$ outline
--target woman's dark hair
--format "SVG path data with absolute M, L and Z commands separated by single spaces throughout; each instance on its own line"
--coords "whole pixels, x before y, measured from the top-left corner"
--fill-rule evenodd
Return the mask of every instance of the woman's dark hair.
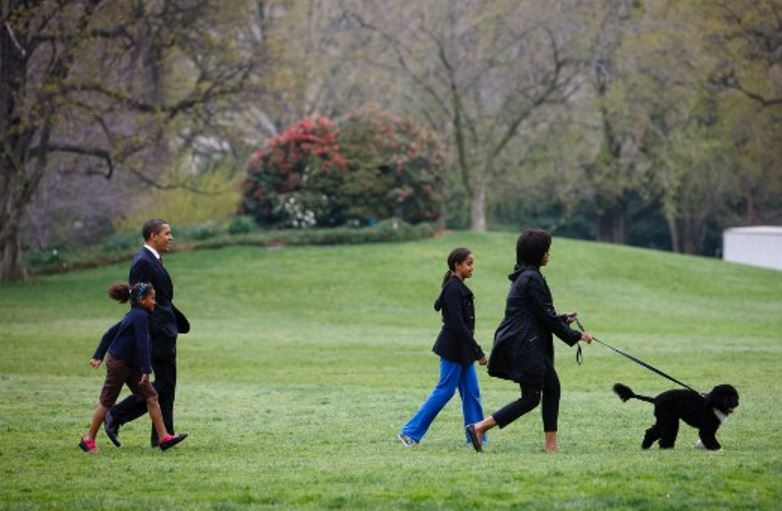
M 453 274 L 455 270 L 456 265 L 465 261 L 469 256 L 472 252 L 468 248 L 460 247 L 452 250 L 447 259 L 447 262 L 449 270 L 445 273 L 441 287 L 444 287 Z
M 132 287 L 126 283 L 116 283 L 109 286 L 108 293 L 111 298 L 121 303 L 125 303 L 130 300 L 133 303 L 137 303 L 142 298 L 148 295 L 152 291 L 153 287 L 151 283 L 145 282 L 135 283 Z
M 552 239 L 550 234 L 546 231 L 542 229 L 533 229 L 526 229 L 518 238 L 516 248 L 516 257 L 517 265 L 522 266 L 529 266 L 540 267 L 545 253 L 549 251 Z
M 163 225 L 167 225 L 168 221 L 158 218 L 154 219 L 150 219 L 143 225 L 142 230 L 143 240 L 148 241 L 152 235 L 158 233 L 163 227 Z

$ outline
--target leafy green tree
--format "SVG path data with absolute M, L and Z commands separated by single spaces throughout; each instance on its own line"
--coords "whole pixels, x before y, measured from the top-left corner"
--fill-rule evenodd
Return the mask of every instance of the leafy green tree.
M 713 90 L 709 89 L 706 78 L 715 61 L 701 38 L 705 21 L 698 21 L 703 5 L 696 2 L 671 1 L 655 4 L 629 4 L 617 0 L 613 9 L 608 8 L 599 29 L 593 65 L 596 106 L 599 113 L 602 137 L 594 158 L 584 166 L 584 177 L 589 186 L 597 218 L 597 238 L 624 244 L 633 223 L 661 208 L 668 226 L 671 246 L 675 251 L 701 252 L 708 222 L 723 214 L 732 197 L 732 180 L 717 126 L 717 105 Z
M 409 108 L 425 118 L 433 129 L 443 132 L 447 138 L 458 179 L 469 200 L 471 228 L 480 231 L 486 228 L 487 193 L 497 176 L 503 173 L 502 157 L 522 130 L 529 129 L 535 113 L 545 105 L 560 102 L 574 91 L 580 59 L 575 56 L 580 50 L 583 25 L 575 21 L 583 11 L 584 3 L 577 0 L 540 3 L 498 0 L 453 2 L 439 0 L 407 5 L 391 11 L 380 4 L 356 5 L 351 11 L 351 19 L 375 37 L 367 43 L 384 49 L 374 67 L 390 72 L 394 80 L 404 78 L 409 84 Z
M 633 36 L 631 27 L 639 24 L 633 19 L 638 17 L 637 9 L 634 4 L 620 0 L 606 2 L 597 8 L 598 20 L 590 72 L 600 136 L 596 153 L 591 160 L 582 164 L 584 188 L 590 199 L 596 218 L 596 236 L 598 240 L 625 244 L 635 217 L 644 214 L 647 208 L 655 203 L 654 194 L 648 192 L 649 166 L 644 163 L 639 147 L 644 131 L 640 129 L 638 120 L 643 116 L 644 108 L 628 109 L 626 103 L 631 85 L 632 63 L 637 59 L 643 60 L 642 56 L 628 52 L 629 41 Z M 640 208 L 632 208 L 640 201 L 646 204 Z
M 718 128 L 728 153 L 730 163 L 736 175 L 741 196 L 741 211 L 728 220 L 735 224 L 782 223 L 782 152 L 778 150 L 782 142 L 782 13 L 782 0 L 744 0 L 728 1 L 714 0 L 705 3 L 708 23 L 700 35 L 704 45 L 715 57 L 708 83 L 717 91 Z

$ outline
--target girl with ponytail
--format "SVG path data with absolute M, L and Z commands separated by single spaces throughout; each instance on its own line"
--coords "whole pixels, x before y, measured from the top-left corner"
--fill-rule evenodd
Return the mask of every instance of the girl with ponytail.
M 146 402 L 148 411 L 160 439 L 159 445 L 162 450 L 166 450 L 185 439 L 186 434 L 174 435 L 169 434 L 164 424 L 156 390 L 148 379 L 151 371 L 149 323 L 149 315 L 155 308 L 155 291 L 151 283 L 141 282 L 131 286 L 125 283 L 112 284 L 108 289 L 109 297 L 121 303 L 131 302 L 131 309 L 122 320 L 109 329 L 103 336 L 89 363 L 95 370 L 100 366 L 105 355 L 107 372 L 100 396 L 100 401 L 95 410 L 86 436 L 82 437 L 78 445 L 84 452 L 97 452 L 96 434 L 107 413 L 117 400 L 123 385 L 127 385 L 138 398 Z
M 462 403 L 462 407 L 465 426 L 481 420 L 483 416 L 478 380 L 474 362 L 478 361 L 480 365 L 486 365 L 487 360 L 480 346 L 474 338 L 475 318 L 473 294 L 463 281 L 472 276 L 475 260 L 471 251 L 465 247 L 452 250 L 447 259 L 448 270 L 444 275 L 440 294 L 434 304 L 434 309 L 441 312 L 443 325 L 432 350 L 440 357 L 440 373 L 438 383 L 415 415 L 403 427 L 398 435 L 399 440 L 407 447 L 413 447 L 420 442 L 438 413 L 450 400 L 458 387 Z

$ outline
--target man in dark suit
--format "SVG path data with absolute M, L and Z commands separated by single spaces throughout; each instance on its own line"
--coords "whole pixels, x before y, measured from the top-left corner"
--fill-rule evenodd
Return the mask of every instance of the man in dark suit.
M 174 434 L 173 413 L 176 379 L 176 341 L 178 333 L 187 333 L 190 327 L 186 317 L 173 305 L 174 289 L 173 283 L 169 274 L 163 265 L 161 254 L 169 251 L 173 239 L 170 226 L 164 219 L 152 219 L 145 223 L 142 230 L 145 244 L 134 256 L 130 264 L 129 281 L 130 285 L 140 282 L 151 282 L 156 292 L 156 305 L 150 319 L 151 361 L 155 377 L 153 384 L 157 392 L 165 426 L 170 433 Z M 104 418 L 104 428 L 107 435 L 116 446 L 121 446 L 118 434 L 120 426 L 147 413 L 146 403 L 131 395 L 111 408 Z M 158 441 L 156 433 L 153 427 L 151 440 L 152 446 L 157 446 Z

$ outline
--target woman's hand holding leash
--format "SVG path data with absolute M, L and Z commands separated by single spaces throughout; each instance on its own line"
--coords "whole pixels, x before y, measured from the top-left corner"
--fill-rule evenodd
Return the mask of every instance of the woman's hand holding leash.
M 593 336 L 588 332 L 583 330 L 583 329 L 578 321 L 579 330 L 582 330 L 581 340 L 589 344 L 593 341 Z M 575 320 L 577 323 L 577 313 L 569 313 L 565 314 L 565 320 L 567 324 L 572 324 Z

